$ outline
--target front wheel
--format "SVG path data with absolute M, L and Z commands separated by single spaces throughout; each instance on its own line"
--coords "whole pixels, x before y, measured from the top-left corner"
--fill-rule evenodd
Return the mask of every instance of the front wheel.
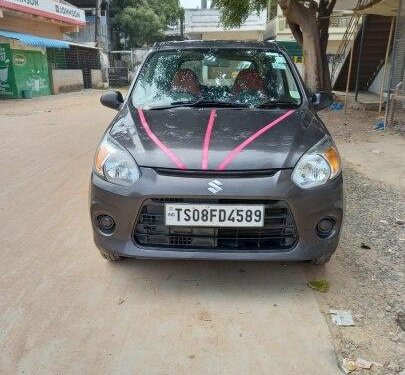
M 101 256 L 105 259 L 106 259 L 110 261 L 119 261 L 123 260 L 123 257 L 119 256 L 120 255 L 112 254 L 108 253 L 100 252 Z

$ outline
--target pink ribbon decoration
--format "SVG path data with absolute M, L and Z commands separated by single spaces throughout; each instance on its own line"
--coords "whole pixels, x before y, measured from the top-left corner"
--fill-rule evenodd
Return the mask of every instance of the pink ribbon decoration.
M 178 168 L 182 170 L 186 170 L 187 168 L 185 164 L 166 146 L 162 143 L 152 131 L 148 125 L 143 112 L 142 109 L 138 108 L 137 107 L 137 111 L 142 125 L 150 139 L 171 159 Z
M 211 111 L 206 131 L 203 143 L 202 169 L 207 171 L 208 167 L 208 153 L 210 141 L 216 115 L 216 111 L 215 109 L 211 110 Z
M 296 110 L 290 110 L 285 113 L 270 123 L 259 130 L 240 144 L 226 156 L 226 157 L 215 170 L 222 171 L 226 169 L 226 168 L 240 152 L 259 137 L 269 130 L 274 127 L 285 119 L 293 114 Z M 179 169 L 186 170 L 187 166 L 164 144 L 157 137 L 150 128 L 147 122 L 144 114 L 141 108 L 136 108 L 142 125 L 150 139 L 168 156 Z M 203 142 L 202 159 L 202 170 L 208 170 L 208 159 L 209 147 L 216 115 L 216 111 L 214 108 L 210 113 L 206 131 Z
M 220 171 L 224 170 L 242 150 L 259 137 L 272 128 L 288 117 L 296 111 L 290 110 L 284 114 L 273 121 L 264 127 L 259 130 L 243 142 L 232 151 L 228 155 L 219 165 L 216 170 Z

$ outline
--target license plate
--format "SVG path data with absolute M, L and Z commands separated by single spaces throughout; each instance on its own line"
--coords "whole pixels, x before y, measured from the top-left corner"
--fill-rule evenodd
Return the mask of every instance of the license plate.
M 228 205 L 206 204 L 165 204 L 165 222 L 167 226 L 224 227 L 263 227 L 264 223 L 264 205 Z

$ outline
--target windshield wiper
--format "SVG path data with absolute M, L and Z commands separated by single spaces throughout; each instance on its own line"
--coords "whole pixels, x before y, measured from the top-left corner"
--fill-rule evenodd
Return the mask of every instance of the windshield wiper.
M 180 107 L 212 107 L 235 108 L 246 108 L 249 106 L 246 104 L 221 101 L 209 100 L 201 100 L 203 99 L 192 102 L 188 101 L 181 101 L 173 102 L 169 105 L 161 106 L 150 107 L 149 110 L 160 110 L 173 108 Z
M 297 103 L 289 101 L 268 101 L 255 106 L 255 108 L 296 108 L 300 106 Z
M 206 107 L 204 106 L 213 107 L 219 107 L 240 108 L 247 108 L 248 106 L 247 104 L 241 103 L 230 102 L 214 100 L 199 100 L 193 103 L 190 103 L 190 106 L 195 107 Z

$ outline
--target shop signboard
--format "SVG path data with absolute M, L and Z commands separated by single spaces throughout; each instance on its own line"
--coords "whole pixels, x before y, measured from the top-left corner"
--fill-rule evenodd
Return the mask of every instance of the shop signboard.
M 1 7 L 48 18 L 61 21 L 72 24 L 79 25 L 83 25 L 86 23 L 85 16 L 85 12 L 82 10 L 69 4 L 51 0 L 0 0 L 0 7 Z

